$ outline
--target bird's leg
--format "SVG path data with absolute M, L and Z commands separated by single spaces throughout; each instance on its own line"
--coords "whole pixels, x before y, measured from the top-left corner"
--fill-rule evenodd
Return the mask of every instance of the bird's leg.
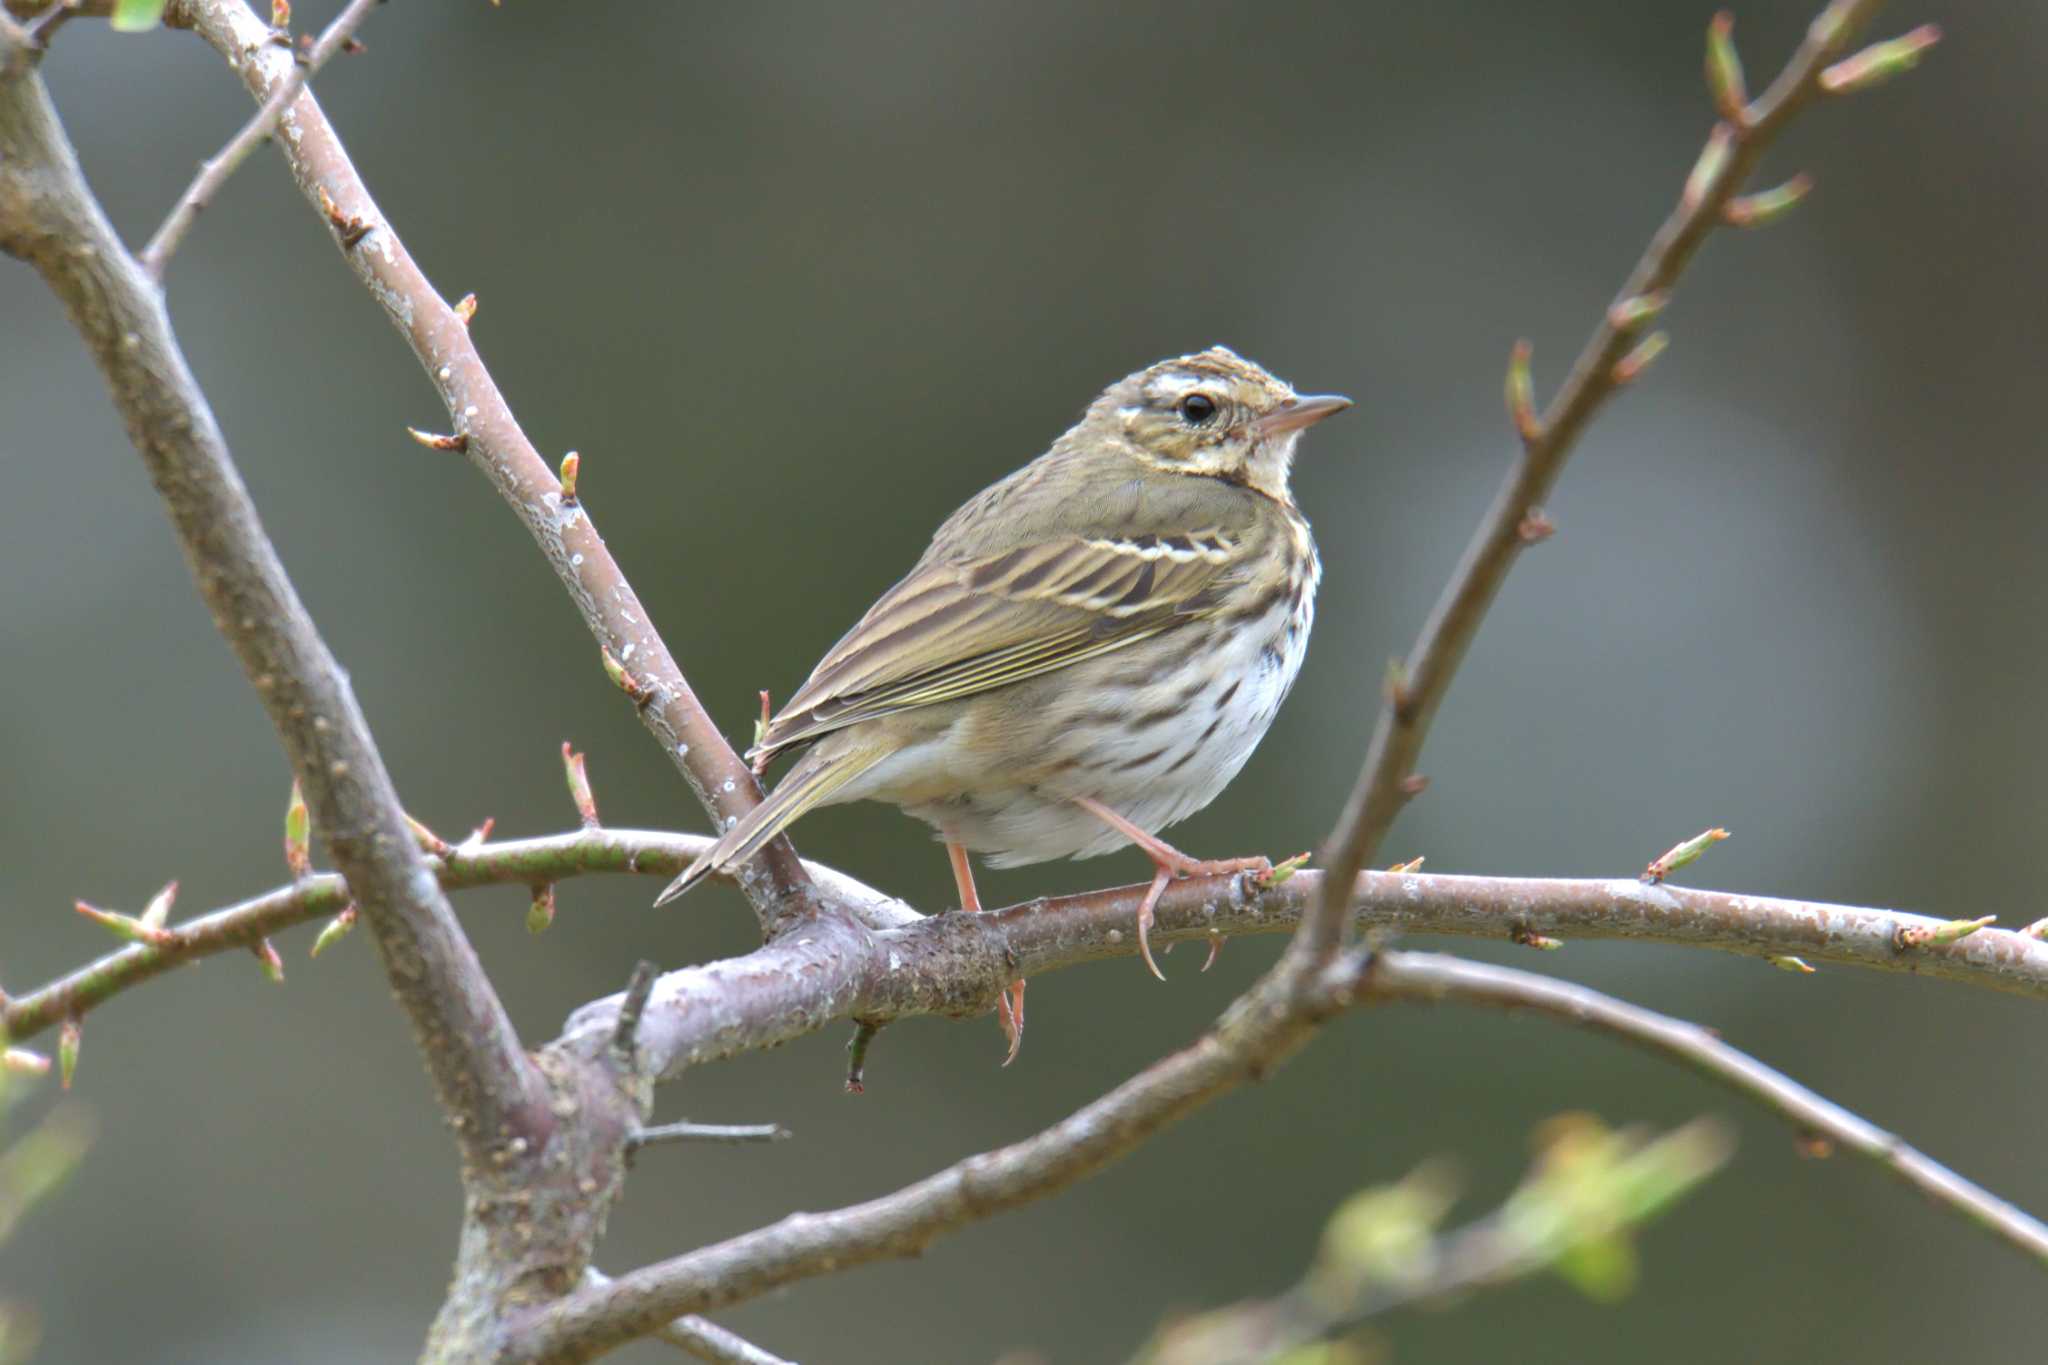
M 1093 798 L 1074 797 L 1075 803 L 1127 838 L 1154 860 L 1155 874 L 1140 905 L 1138 915 L 1138 934 L 1141 957 L 1156 979 L 1165 980 L 1149 948 L 1149 931 L 1154 921 L 1154 910 L 1166 886 L 1176 876 L 1212 876 L 1251 872 L 1262 878 L 1272 874 L 1274 865 L 1264 856 L 1209 860 L 1196 859 L 1180 851 Z M 1203 970 L 1213 963 L 1220 940 L 1212 939 L 1210 957 Z
M 1024 998 L 1026 982 L 1020 978 L 1007 986 L 999 997 L 999 1019 L 1010 1046 L 1003 1065 L 1008 1066 L 1018 1055 L 1024 1024 Z M 968 851 L 961 845 L 947 839 L 945 843 L 963 910 L 977 912 L 983 909 L 974 883 Z

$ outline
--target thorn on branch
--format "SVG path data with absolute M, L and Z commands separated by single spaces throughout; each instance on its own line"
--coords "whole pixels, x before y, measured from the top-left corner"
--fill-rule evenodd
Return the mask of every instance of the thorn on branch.
M 1826 68 L 1819 77 L 1819 88 L 1829 95 L 1843 95 L 1868 89 L 1914 68 L 1923 54 L 1940 40 L 1942 33 L 1939 25 L 1925 24 L 1898 38 L 1875 44 L 1852 56 Z
M 1802 172 L 1780 185 L 1770 189 L 1732 199 L 1723 206 L 1721 215 L 1724 222 L 1739 229 L 1768 226 L 1789 213 L 1813 188 L 1812 176 Z
M 316 958 L 351 932 L 358 918 L 357 908 L 352 903 L 337 913 L 319 932 L 310 948 L 309 956 Z
M 405 821 L 422 851 L 430 855 L 446 858 L 453 852 L 453 846 L 419 821 L 408 814 L 403 814 Z
M 1543 434 L 1541 421 L 1535 409 L 1531 368 L 1532 345 L 1524 338 L 1514 343 L 1506 376 L 1504 395 L 1507 408 L 1513 425 L 1525 444 L 1537 442 Z
M 1688 213 L 1694 211 L 1716 190 L 1729 163 L 1735 139 L 1735 128 L 1725 121 L 1716 124 L 1699 158 L 1689 175 L 1682 194 L 1682 205 Z
M 141 924 L 152 930 L 162 930 L 167 926 L 169 913 L 175 901 L 179 884 L 174 878 L 154 895 L 139 918 Z
M 48 1074 L 51 1064 L 48 1058 L 29 1049 L 9 1047 L 0 1052 L 0 1070 L 10 1074 L 38 1076 Z
M 173 946 L 178 942 L 178 934 L 160 926 L 148 924 L 141 919 L 116 912 L 99 909 L 81 900 L 74 903 L 75 911 L 124 940 L 161 948 Z
M 535 886 L 532 890 L 532 898 L 526 918 L 526 926 L 529 933 L 535 935 L 545 932 L 551 925 L 555 917 L 557 898 L 556 885 L 550 881 Z
M 1393 864 L 1387 869 L 1390 874 L 1410 874 L 1419 871 L 1426 861 L 1425 856 L 1419 856 L 1410 860 Z
M 1614 365 L 1610 375 L 1617 386 L 1626 385 L 1634 381 L 1667 347 L 1669 340 L 1667 332 L 1658 331 L 1648 334 Z
M 1510 927 L 1510 939 L 1520 946 L 1543 951 L 1553 951 L 1561 949 L 1564 945 L 1561 940 L 1535 932 L 1529 925 L 1518 922 Z
M 587 830 L 598 830 L 600 824 L 592 790 L 588 779 L 584 753 L 573 751 L 571 744 L 565 740 L 561 747 L 567 785 L 583 828 Z
M 474 292 L 467 293 L 454 305 L 452 310 L 460 322 L 467 327 L 477 312 L 478 304 L 477 296 Z
M 1902 926 L 1894 932 L 1894 946 L 1902 951 L 1929 946 L 1943 946 L 1960 941 L 1995 923 L 1996 915 L 1972 919 L 1949 920 L 1932 926 Z
M 749 766 L 752 773 L 758 779 L 764 775 L 772 756 L 761 748 L 772 722 L 771 690 L 762 688 L 758 694 L 760 705 L 760 714 L 755 723 L 753 742 L 750 750 L 754 755 Z
M 1794 1141 L 1795 1151 L 1802 1159 L 1823 1160 L 1833 1157 L 1835 1149 L 1833 1141 L 1825 1135 L 1813 1130 L 1802 1130 L 1795 1135 Z
M 845 1082 L 845 1092 L 851 1094 L 864 1094 L 864 1077 L 867 1054 L 872 1043 L 883 1027 L 881 1023 L 857 1019 L 855 1031 L 847 1045 L 849 1056 L 848 1067 Z
M 284 858 L 289 875 L 295 883 L 311 874 L 310 837 L 310 815 L 299 780 L 294 778 L 290 790 L 284 827 L 283 846 Z
M 1611 306 L 1607 315 L 1609 323 L 1616 331 L 1632 333 L 1661 314 L 1669 300 L 1668 292 L 1659 290 L 1621 299 Z
M 1725 10 L 1716 14 L 1710 22 L 1707 39 L 1705 69 L 1707 82 L 1717 113 L 1735 127 L 1747 129 L 1750 122 L 1746 85 L 1740 58 L 1732 38 L 1733 15 Z
M 561 499 L 564 506 L 574 505 L 578 500 L 577 483 L 580 468 L 580 453 L 572 450 L 565 454 L 560 464 L 559 478 Z
M 666 1143 L 708 1143 L 730 1145 L 783 1142 L 794 1136 L 791 1130 L 779 1124 L 735 1125 L 716 1125 L 682 1121 L 673 1123 L 643 1127 L 634 1132 L 626 1142 L 629 1151 Z
M 487 842 L 494 828 L 495 818 L 487 816 L 461 843 L 448 850 L 447 856 L 455 856 L 464 851 L 481 847 Z
M 1430 780 L 1425 774 L 1411 773 L 1401 779 L 1399 790 L 1404 797 L 1411 799 L 1426 790 Z
M 59 1031 L 58 1058 L 61 1089 L 68 1091 L 71 1087 L 77 1066 L 82 1041 L 82 1025 L 77 1018 L 69 1018 L 64 1021 Z
M 643 1015 L 657 977 L 657 970 L 653 962 L 643 959 L 636 964 L 625 991 L 614 1027 L 610 1048 L 615 1067 L 623 1074 L 631 1074 L 637 1066 L 638 1033 Z
M 1400 658 L 1391 658 L 1388 663 L 1383 682 L 1383 698 L 1402 720 L 1409 719 L 1414 698 L 1406 665 Z
M 1516 532 L 1518 540 L 1526 546 L 1542 543 L 1554 535 L 1557 529 L 1555 524 L 1540 507 L 1531 507 L 1517 525 Z
M 372 225 L 357 215 L 345 214 L 322 185 L 317 190 L 317 197 L 320 209 L 340 238 L 341 244 L 345 249 L 353 249 L 372 229 Z
M 1671 848 L 1648 865 L 1640 878 L 1645 884 L 1659 884 L 1672 873 L 1696 860 L 1711 846 L 1730 837 L 1728 830 L 1716 827 L 1709 829 Z
M 647 706 L 654 698 L 654 689 L 632 673 L 613 655 L 608 647 L 601 646 L 601 659 L 608 679 L 638 706 Z M 632 646 L 628 644 L 627 649 L 631 652 Z
M 1313 855 L 1309 852 L 1303 852 L 1286 859 L 1255 878 L 1256 884 L 1263 889 L 1270 889 L 1286 882 L 1297 872 L 1308 865 Z M 1171 952 L 1171 944 L 1166 951 Z
M 468 437 L 466 433 L 458 433 L 450 435 L 426 432 L 406 426 L 407 433 L 418 443 L 432 450 L 459 453 L 466 452 L 468 448 Z

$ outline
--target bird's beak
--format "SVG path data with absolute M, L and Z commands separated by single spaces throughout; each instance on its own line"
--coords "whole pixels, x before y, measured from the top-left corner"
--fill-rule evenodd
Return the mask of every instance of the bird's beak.
M 1301 430 L 1354 405 L 1348 397 L 1336 395 L 1313 395 L 1288 400 L 1273 411 L 1256 420 L 1254 426 L 1258 436 L 1265 438 Z

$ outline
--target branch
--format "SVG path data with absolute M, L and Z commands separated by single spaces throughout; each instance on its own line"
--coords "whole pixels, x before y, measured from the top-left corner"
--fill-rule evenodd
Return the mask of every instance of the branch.
M 806 874 L 859 919 L 845 958 L 812 984 L 742 1007 L 728 979 L 775 979 L 809 958 L 806 943 L 771 945 L 739 959 L 674 973 L 660 982 L 641 1035 L 657 1074 L 791 1040 L 839 1018 L 973 1013 L 998 973 L 1020 968 L 1032 975 L 1136 953 L 1131 929 L 1143 885 L 1050 898 L 987 913 L 926 916 L 824 864 L 806 862 Z M 1948 921 L 1896 911 L 1644 884 L 1635 879 L 1523 879 L 1424 874 L 1364 873 L 1350 898 L 1357 925 L 1409 934 L 1444 934 L 1498 939 L 1531 934 L 1579 939 L 1618 938 L 1905 972 L 2048 1000 L 2048 945 L 2026 933 L 1988 928 L 1942 943 Z M 317 875 L 166 928 L 164 944 L 133 943 L 7 1002 L 0 1016 L 8 1036 L 21 1042 L 182 964 L 254 945 L 270 934 L 340 912 L 351 900 L 341 876 Z M 445 891 L 553 883 L 595 873 L 671 877 L 711 845 L 709 836 L 604 828 L 494 844 L 456 846 L 425 864 Z M 1162 944 L 1291 930 L 1321 890 L 1322 874 L 1303 872 L 1272 888 L 1252 888 L 1231 877 L 1177 881 L 1160 901 L 1155 937 Z M 704 1014 L 685 1020 L 691 1002 L 717 1003 L 716 1018 L 738 1009 L 740 1026 L 715 1046 Z M 606 1029 L 613 1002 L 600 1000 L 579 1011 L 570 1032 Z
M 1818 1135 L 1881 1166 L 1885 1171 L 2048 1267 L 2048 1228 L 2025 1212 L 1944 1167 L 1895 1136 L 1732 1047 L 1702 1027 L 1643 1009 L 1584 987 L 1522 971 L 1473 963 L 1437 954 L 1391 953 L 1383 955 L 1370 981 L 1374 995 L 1384 998 L 1446 1001 L 1506 1009 L 1530 1009 L 1621 1038 L 1680 1063 L 1790 1121 L 1801 1133 Z
M 159 291 L 118 239 L 86 185 L 39 77 L 12 57 L 21 51 L 19 29 L 0 16 L 0 45 L 13 76 L 0 78 L 0 247 L 32 264 L 63 303 L 110 387 L 112 399 L 161 497 L 207 607 L 262 701 L 309 799 L 318 825 L 375 936 L 389 982 L 409 1017 L 430 1073 L 469 1154 L 547 1122 L 539 1081 L 444 897 L 428 873 L 353 693 L 287 578 L 174 335 Z
M 467 314 L 449 305 L 426 278 L 375 203 L 310 91 L 301 90 L 283 116 L 296 135 L 276 143 L 303 195 L 335 230 L 344 258 L 406 340 L 424 368 L 454 423 L 449 449 L 462 449 L 526 525 L 636 704 L 640 715 L 721 829 L 760 801 L 758 782 L 703 709 L 577 495 L 566 492 L 521 429 L 469 335 Z M 292 58 L 267 42 L 269 30 L 241 0 L 183 0 L 171 18 L 193 28 L 230 63 L 257 100 L 268 101 L 292 77 Z M 814 893 L 788 840 L 782 837 L 735 874 L 766 933 L 811 902 Z
M 895 1193 L 829 1213 L 792 1215 L 773 1225 L 648 1267 L 543 1307 L 516 1335 L 512 1361 L 584 1361 L 645 1333 L 669 1317 L 741 1303 L 788 1283 L 880 1259 L 916 1256 L 943 1234 L 1061 1191 L 1101 1169 L 1221 1094 L 1279 1064 L 1333 1014 L 1354 1003 L 1424 999 L 1535 1010 L 1647 1047 L 1852 1150 L 2035 1259 L 2048 1264 L 2048 1227 L 1866 1121 L 1715 1038 L 1707 1031 L 1569 983 L 1433 954 L 1353 952 L 1299 987 L 1276 969 L 1239 1000 L 1208 1035 L 1037 1135 L 996 1151 L 973 1156 Z
M 0 1013 L 6 1035 L 20 1041 L 94 1009 L 120 993 L 182 965 L 224 952 L 245 949 L 284 929 L 339 913 L 352 902 L 344 877 L 321 873 L 168 927 L 161 943 L 133 943 L 85 965 L 48 984 L 7 999 Z M 445 855 L 427 857 L 425 868 L 447 892 L 503 885 L 533 886 L 593 873 L 634 873 L 670 878 L 713 844 L 710 836 L 610 829 L 580 830 L 555 836 L 489 844 L 450 845 Z M 923 919 L 916 911 L 822 864 L 806 863 L 806 873 L 862 923 L 873 929 L 895 928 Z
M 1766 94 L 1754 106 L 1727 109 L 1729 120 L 1717 124 L 1677 206 L 1658 232 L 1577 359 L 1565 383 L 1539 420 L 1528 396 L 1527 347 L 1518 347 L 1510 372 L 1510 404 L 1523 440 L 1520 454 L 1404 663 L 1395 666 L 1361 773 L 1319 861 L 1333 874 L 1332 893 L 1305 927 L 1304 943 L 1325 951 L 1342 937 L 1342 903 L 1334 892 L 1369 862 L 1403 805 L 1423 787 L 1414 769 L 1427 731 L 1476 632 L 1521 550 L 1546 538 L 1551 526 L 1541 511 L 1579 435 L 1603 403 L 1637 375 L 1662 341 L 1638 333 L 1663 307 L 1680 274 L 1712 227 L 1730 219 L 1727 210 L 1768 146 L 1796 112 L 1823 90 L 1823 73 L 1878 7 L 1878 0 L 1832 0 Z M 1740 79 L 1720 76 L 1716 96 L 1731 92 Z
M 248 121 L 218 153 L 202 165 L 200 171 L 140 255 L 140 263 L 151 278 L 161 282 L 167 263 L 201 212 L 207 207 L 255 147 L 271 138 L 288 104 L 333 56 L 353 44 L 353 34 L 378 0 L 352 0 L 334 19 Z
M 698 1316 L 691 1315 L 678 1318 L 650 1334 L 712 1365 L 794 1365 L 764 1350 L 729 1330 Z M 585 1272 L 585 1287 L 600 1288 L 611 1283 L 610 1278 L 593 1269 Z
M 1343 1200 L 1325 1226 L 1314 1262 L 1298 1284 L 1276 1296 L 1171 1318 L 1136 1356 L 1132 1365 L 1247 1365 L 1253 1362 L 1325 1358 L 1299 1350 L 1399 1307 L 1445 1302 L 1551 1269 L 1596 1299 L 1611 1300 L 1627 1292 L 1636 1272 L 1632 1233 L 1720 1169 L 1732 1154 L 1732 1136 L 1718 1123 L 1703 1118 L 1653 1138 L 1633 1129 L 1611 1130 L 1588 1114 L 1556 1116 L 1538 1129 L 1539 1150 L 1528 1174 L 1495 1212 L 1447 1233 L 1438 1227 L 1458 1195 L 1445 1163 L 1432 1159 L 1393 1184 L 1364 1189 Z
M 1044 1131 L 1015 1144 L 968 1158 L 891 1195 L 828 1213 L 796 1213 L 770 1226 L 622 1276 L 605 1286 L 584 1288 L 537 1309 L 507 1334 L 503 1362 L 583 1362 L 656 1329 L 677 1316 L 751 1299 L 784 1284 L 880 1259 L 915 1256 L 944 1234 L 1066 1189 L 1133 1150 L 1146 1139 L 1239 1085 L 1269 1072 L 1355 997 L 1369 960 L 1363 953 L 1340 957 L 1312 980 L 1278 968 L 1266 974 L 1197 1043 L 1164 1059 Z

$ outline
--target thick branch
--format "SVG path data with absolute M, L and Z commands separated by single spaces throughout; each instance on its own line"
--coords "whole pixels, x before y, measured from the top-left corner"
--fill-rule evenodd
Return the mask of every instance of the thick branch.
M 945 1233 L 1061 1191 L 1126 1154 L 1157 1132 L 1246 1081 L 1265 1074 L 1309 1038 L 1322 1021 L 1353 1000 L 1366 958 L 1342 957 L 1312 982 L 1271 971 L 1224 1015 L 1209 1033 L 1042 1132 L 1016 1144 L 968 1158 L 892 1195 L 825 1214 L 796 1213 L 766 1228 L 619 1277 L 604 1287 L 585 1288 L 539 1310 L 509 1335 L 501 1361 L 588 1361 L 679 1316 L 742 1301 L 794 1281 L 884 1258 L 915 1256 Z
M 63 303 L 109 385 L 117 409 L 167 509 L 204 601 L 276 726 L 325 840 L 377 941 L 389 981 L 411 1021 L 441 1099 L 473 1156 L 509 1133 L 530 1132 L 547 1121 L 537 1078 L 467 941 L 407 829 L 398 799 L 344 674 L 319 636 L 265 534 L 208 405 L 182 356 L 157 288 L 118 240 L 88 188 L 39 77 L 8 60 L 17 76 L 0 79 L 0 247 L 32 264 Z M 18 29 L 0 18 L 0 48 L 18 51 Z
M 310 91 L 301 91 L 282 115 L 288 136 L 274 140 L 307 201 L 334 227 L 343 256 L 411 347 L 446 406 L 462 449 L 524 522 L 599 643 L 635 681 L 640 717 L 722 829 L 760 801 L 756 779 L 705 712 L 578 498 L 564 498 L 560 484 L 518 424 L 469 334 L 468 323 L 432 286 L 381 213 Z M 292 58 L 267 42 L 268 29 L 241 0 L 180 0 L 171 17 L 192 27 L 228 61 L 258 101 L 270 99 L 293 74 Z M 808 904 L 812 892 L 790 842 L 780 838 L 736 874 L 765 931 Z M 586 470 L 585 486 L 604 475 Z
M 1414 770 L 1426 733 L 1482 620 L 1522 549 L 1542 537 L 1530 536 L 1566 459 L 1596 410 L 1635 373 L 1620 367 L 1685 267 L 1784 125 L 1819 89 L 1819 77 L 1878 7 L 1878 0 L 1833 0 L 1767 93 L 1748 110 L 1742 125 L 1718 124 L 1714 139 L 1728 138 L 1726 154 L 1702 181 L 1705 159 L 1582 351 L 1541 421 L 1523 432 L 1522 451 L 1390 688 L 1356 784 L 1320 859 L 1340 887 L 1365 866 L 1408 798 L 1421 789 Z M 1304 940 L 1327 947 L 1342 933 L 1341 899 L 1333 894 L 1310 924 Z M 1643 300 L 1654 301 L 1646 313 L 1627 306 Z
M 1068 1188 L 1219 1095 L 1279 1064 L 1326 1019 L 1349 1004 L 1385 1000 L 1444 1000 L 1494 1007 L 1534 1009 L 1648 1047 L 1862 1156 L 2038 1261 L 2048 1261 L 2048 1227 L 1871 1124 L 1692 1025 L 1632 1006 L 1589 989 L 1528 973 L 1425 953 L 1346 956 L 1316 980 L 1291 989 L 1275 971 L 1232 1007 L 1210 1034 L 1037 1135 L 1002 1149 L 974 1156 L 886 1197 L 822 1214 L 795 1213 L 772 1226 L 644 1268 L 540 1309 L 505 1359 L 526 1362 L 587 1361 L 679 1314 L 706 1311 L 750 1299 L 784 1284 L 875 1260 L 918 1255 L 941 1235 Z
M 652 1066 L 661 1072 L 784 1042 L 840 1017 L 899 1018 L 928 1013 L 970 1013 L 991 1007 L 997 975 L 1020 969 L 1031 975 L 1136 953 L 1132 927 L 1142 885 L 1034 901 L 988 914 L 925 916 L 823 864 L 805 863 L 807 874 L 860 921 L 832 966 L 744 1008 L 722 973 L 773 981 L 801 963 L 816 966 L 806 943 L 772 945 L 740 959 L 674 973 L 657 985 L 654 1016 L 640 1030 Z M 1519 931 L 1573 939 L 1618 938 L 1907 972 L 2048 1000 L 2048 946 L 2024 933 L 1986 928 L 1955 942 L 1902 948 L 1909 932 L 1937 930 L 1945 921 L 1897 911 L 1612 880 L 1529 879 L 1365 872 L 1357 879 L 1351 902 L 1357 924 L 1402 933 L 1507 938 Z M 250 945 L 289 927 L 334 914 L 350 901 L 343 878 L 321 874 L 170 927 L 175 939 L 164 946 L 131 944 L 7 1002 L 0 1016 L 10 1037 L 22 1041 L 181 964 Z M 556 882 L 602 872 L 669 878 L 709 846 L 708 836 L 605 828 L 458 848 L 426 864 L 445 890 Z M 1291 930 L 1322 887 L 1321 874 L 1304 872 L 1271 889 L 1250 888 L 1230 878 L 1176 882 L 1161 900 L 1154 936 L 1161 944 Z M 571 1032 L 602 1031 L 613 1002 L 600 1000 L 580 1011 Z M 715 1036 L 706 1025 L 713 1016 L 738 1022 Z M 690 1014 L 692 1003 L 717 1004 L 715 1012 Z

